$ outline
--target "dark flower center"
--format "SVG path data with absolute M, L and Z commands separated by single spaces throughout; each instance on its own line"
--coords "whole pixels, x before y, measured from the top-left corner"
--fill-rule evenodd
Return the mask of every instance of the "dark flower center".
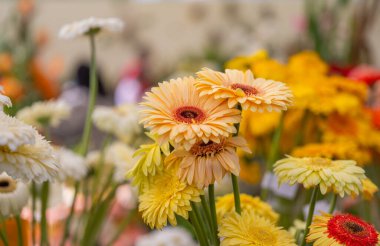
M 249 85 L 237 83 L 231 85 L 231 88 L 235 90 L 237 89 L 241 89 L 245 94 L 249 96 L 252 95 L 256 95 L 258 92 L 259 91 L 255 88 Z
M 350 222 L 347 222 L 342 226 L 346 227 L 344 228 L 351 232 L 355 234 L 358 233 L 363 232 L 364 230 L 364 228 L 360 225 L 356 223 L 352 222 L 348 221 Z
M 9 186 L 11 184 L 7 181 L 5 180 L 1 180 L 3 181 L 0 181 L 0 186 L 1 188 L 5 188 Z
M 206 114 L 199 108 L 192 106 L 182 106 L 184 107 L 180 107 L 174 110 L 174 116 L 177 121 L 187 123 L 198 123 L 203 122 L 206 117 Z
M 212 141 L 211 140 L 206 143 L 205 143 L 202 141 L 195 144 L 194 145 L 190 150 L 190 151 L 193 155 L 202 157 L 211 156 L 216 154 L 224 150 L 225 144 L 225 139 L 222 139 L 220 143 L 216 143 Z

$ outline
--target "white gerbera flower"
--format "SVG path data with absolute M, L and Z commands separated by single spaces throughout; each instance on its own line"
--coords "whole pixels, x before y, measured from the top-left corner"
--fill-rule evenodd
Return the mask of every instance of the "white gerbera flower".
M 26 107 L 21 110 L 17 113 L 16 117 L 21 120 L 27 124 L 34 126 L 40 129 L 46 126 L 57 127 L 62 120 L 66 119 L 70 116 L 71 110 L 70 106 L 66 103 L 62 101 L 44 101 L 42 102 L 37 102 L 30 106 L 31 107 Z
M 191 236 L 186 230 L 176 227 L 167 227 L 160 231 L 155 231 L 148 234 L 140 237 L 136 242 L 136 246 L 162 246 L 160 245 L 169 246 L 197 246 L 196 241 L 195 243 Z
M 61 167 L 60 174 L 60 179 L 63 180 L 69 179 L 80 180 L 87 174 L 87 168 L 85 160 L 83 157 L 66 148 L 62 147 L 56 147 L 55 149 L 57 157 Z
M 15 118 L 8 116 L 2 112 L 0 112 L 0 152 L 2 148 L 7 148 L 11 151 L 15 151 L 19 147 L 23 145 L 30 144 L 34 144 L 35 138 L 36 130 L 30 126 L 23 123 Z
M 29 195 L 28 188 L 26 184 L 17 181 L 5 173 L 1 173 L 0 176 L 0 212 L 2 216 L 7 217 L 11 215 L 16 215 L 20 213 L 23 207 L 27 204 Z
M 94 32 L 98 32 L 104 29 L 105 30 L 113 32 L 119 32 L 123 30 L 124 25 L 123 21 L 117 18 L 99 18 L 92 17 L 78 21 L 65 25 L 60 29 L 59 33 L 59 37 L 63 39 L 70 39 L 74 38 Z
M 4 105 L 9 107 L 13 106 L 12 105 L 10 98 L 4 95 L 3 94 L 4 90 L 3 92 L 3 88 L 4 87 L 0 86 L 0 111 L 2 111 Z
M 100 106 L 95 108 L 94 112 L 92 117 L 95 125 L 102 131 L 110 133 L 114 135 L 124 142 L 129 143 L 138 134 L 142 131 L 141 127 L 138 122 L 139 121 L 137 105 L 127 103 L 116 107 L 108 107 Z

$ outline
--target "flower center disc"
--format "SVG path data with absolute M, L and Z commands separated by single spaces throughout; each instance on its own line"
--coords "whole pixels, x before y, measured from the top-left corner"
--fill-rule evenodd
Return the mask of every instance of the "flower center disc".
M 216 143 L 211 141 L 211 139 L 208 143 L 200 142 L 196 143 L 190 150 L 190 151 L 193 155 L 198 156 L 204 157 L 217 154 L 218 153 L 224 149 L 225 140 L 223 138 L 220 143 Z
M 16 188 L 16 181 L 10 178 L 7 177 L 5 178 L 0 179 L 0 193 L 9 193 L 13 192 Z
M 364 231 L 364 228 L 360 225 L 356 223 L 350 221 L 345 223 L 344 222 L 343 227 L 349 232 L 357 235 Z
M 251 86 L 244 84 L 236 83 L 231 85 L 231 88 L 235 90 L 237 89 L 241 89 L 245 94 L 249 96 L 252 95 L 256 95 L 258 92 L 259 91 L 255 88 Z
M 196 107 L 190 106 L 183 106 L 185 107 L 180 107 L 176 109 L 175 108 L 174 115 L 175 119 L 178 121 L 186 123 L 199 123 L 205 120 L 206 116 L 206 114 L 200 109 Z
M 314 159 L 313 157 L 311 162 L 313 166 L 320 167 L 327 167 L 331 166 L 331 160 L 324 158 L 319 157 L 315 157 Z

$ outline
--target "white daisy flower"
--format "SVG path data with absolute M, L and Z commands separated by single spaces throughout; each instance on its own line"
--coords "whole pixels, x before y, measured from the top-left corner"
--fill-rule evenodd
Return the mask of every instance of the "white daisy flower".
M 2 111 L 4 105 L 9 107 L 13 106 L 12 105 L 10 98 L 4 95 L 3 96 L 4 91 L 2 86 L 0 86 L 0 111 Z
M 33 103 L 30 107 L 26 107 L 22 109 L 17 113 L 16 117 L 21 120 L 27 124 L 31 125 L 40 129 L 46 126 L 56 127 L 60 124 L 62 120 L 67 119 L 70 115 L 71 111 L 71 107 L 66 103 L 62 101 L 44 101 L 40 102 Z
M 56 147 L 55 149 L 57 158 L 59 163 L 60 163 L 61 168 L 60 173 L 60 179 L 63 180 L 69 179 L 80 180 L 87 174 L 87 168 L 85 160 L 85 158 L 66 148 L 62 147 Z
M 17 181 L 5 173 L 1 173 L 0 176 L 0 212 L 3 217 L 7 217 L 11 215 L 16 215 L 20 213 L 23 207 L 27 204 L 29 196 L 28 188 L 26 184 Z
M 112 32 L 121 32 L 124 26 L 123 21 L 117 18 L 99 18 L 91 17 L 89 18 L 78 21 L 65 25 L 60 29 L 59 33 L 59 37 L 63 39 L 71 39 L 75 38 L 79 36 L 86 35 L 92 32 L 98 32 L 102 30 L 106 30 Z
M 197 246 L 198 244 L 193 240 L 191 235 L 185 230 L 181 228 L 177 227 L 167 227 L 162 230 L 154 231 L 150 233 L 143 236 L 139 237 L 136 243 L 136 246 Z
M 33 128 L 14 118 L 8 116 L 1 112 L 0 113 L 0 170 L 4 171 L 13 178 L 20 179 L 25 182 L 33 180 L 37 182 L 42 182 L 48 180 L 53 180 L 58 174 L 59 166 L 53 154 L 53 149 L 47 141 Z
M 126 143 L 128 143 L 135 138 L 138 134 L 142 132 L 142 128 L 139 124 L 138 107 L 134 104 L 130 104 L 126 103 L 116 107 L 110 107 L 100 106 L 95 108 L 92 118 L 94 123 L 96 127 L 105 132 L 110 133 L 114 135 L 121 140 Z

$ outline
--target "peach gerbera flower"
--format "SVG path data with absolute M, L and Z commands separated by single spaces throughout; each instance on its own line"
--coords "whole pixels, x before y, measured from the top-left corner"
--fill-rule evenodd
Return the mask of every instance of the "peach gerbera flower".
M 197 73 L 198 81 L 196 84 L 197 89 L 200 91 L 200 95 L 212 95 L 216 98 L 220 98 L 227 99 L 229 108 L 235 107 L 239 102 L 244 110 L 250 109 L 252 112 L 277 111 L 286 110 L 292 99 L 292 94 L 289 88 L 284 83 L 260 78 L 255 79 L 250 69 L 245 72 L 237 70 L 230 70 L 228 69 L 223 73 L 204 68 L 203 70 Z
M 232 137 L 230 138 L 222 138 L 219 143 L 211 141 L 205 144 L 204 142 L 200 141 L 193 145 L 191 149 L 187 151 L 184 149 L 175 149 L 165 160 L 165 164 L 169 166 L 179 164 L 179 176 L 182 181 L 187 181 L 188 184 L 192 185 L 196 185 L 201 188 L 220 180 L 224 177 L 226 173 L 232 173 L 238 177 L 240 171 L 239 158 L 236 152 L 236 148 L 239 147 L 248 153 L 250 151 L 244 138 L 238 137 Z
M 141 111 L 143 126 L 150 129 L 152 134 L 158 134 L 160 141 L 166 141 L 171 140 L 175 146 L 182 146 L 186 149 L 189 150 L 193 144 L 200 140 L 206 143 L 210 140 L 215 143 L 219 143 L 221 137 L 227 137 L 231 134 L 236 133 L 236 129 L 233 124 L 238 123 L 241 118 L 239 109 L 230 109 L 224 100 L 207 96 L 201 97 L 193 84 L 197 81 L 192 77 L 173 79 L 168 82 L 159 83 L 159 86 L 152 88 L 151 92 L 146 92 L 145 101 L 141 104 L 146 107 Z

